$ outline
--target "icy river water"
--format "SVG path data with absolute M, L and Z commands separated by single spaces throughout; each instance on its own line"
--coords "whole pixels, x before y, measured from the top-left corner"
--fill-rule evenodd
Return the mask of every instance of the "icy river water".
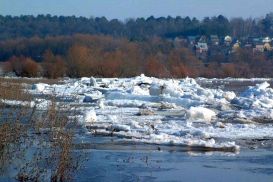
M 34 84 L 29 93 L 40 97 L 37 101 L 36 107 L 42 110 L 46 108 L 50 101 L 43 98 L 44 95 L 55 95 L 63 109 L 70 112 L 70 119 L 79 121 L 85 128 L 75 136 L 76 144 L 75 153 L 85 153 L 87 160 L 83 161 L 81 168 L 74 176 L 75 181 L 189 181 L 273 181 L 273 79 L 205 79 L 201 78 L 195 79 L 188 78 L 179 80 L 167 79 L 157 79 L 142 75 L 137 77 L 120 79 L 92 78 L 84 78 L 75 80 L 69 79 L 60 84 L 52 85 L 42 84 Z
M 220 182 L 241 181 L 254 182 L 273 181 L 273 153 L 272 142 L 270 139 L 267 145 L 263 147 L 254 141 L 236 153 L 210 152 L 191 152 L 184 148 L 170 147 L 166 147 L 159 152 L 157 146 L 137 146 L 133 145 L 125 146 L 113 146 L 109 145 L 105 146 L 93 146 L 92 149 L 85 149 L 91 159 L 84 163 L 84 168 L 75 177 L 80 181 L 155 181 L 186 181 L 197 181 L 208 182 L 215 181 Z M 238 94 L 245 90 L 249 86 L 254 86 L 262 81 L 216 81 L 202 82 L 199 84 L 207 88 L 219 88 L 230 91 L 233 91 Z M 268 82 L 272 85 L 272 81 Z
M 225 182 L 234 181 L 245 181 L 250 182 L 265 181 L 269 182 L 273 180 L 273 154 L 272 150 L 244 150 L 235 155 L 226 155 L 219 153 L 206 153 L 208 154 L 181 152 L 177 151 L 167 152 L 133 150 L 89 150 L 90 160 L 84 164 L 84 168 L 78 173 L 76 177 L 77 181 L 161 181 L 163 182 L 168 181 L 200 181 L 204 182 L 219 181 Z

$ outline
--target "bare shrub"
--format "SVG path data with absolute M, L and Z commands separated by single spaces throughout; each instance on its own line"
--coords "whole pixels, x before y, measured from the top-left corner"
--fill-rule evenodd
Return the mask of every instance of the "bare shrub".
M 42 65 L 43 69 L 43 76 L 44 76 L 51 79 L 53 78 L 55 79 L 64 76 L 66 71 L 66 64 L 62 57 L 60 56 L 56 56 L 49 50 L 48 50 L 44 53 L 43 57 L 43 61 Z
M 14 165 L 15 161 L 20 161 L 17 167 L 18 171 L 17 175 L 15 176 L 18 181 L 42 181 L 46 180 L 57 181 L 67 181 L 72 179 L 72 174 L 77 168 L 79 162 L 78 157 L 76 161 L 74 160 L 78 155 L 73 153 L 73 144 L 74 128 L 68 120 L 68 117 L 66 113 L 59 108 L 63 107 L 58 104 L 54 95 L 50 100 L 47 111 L 39 111 L 35 106 L 29 107 L 31 105 L 18 105 L 11 107 L 4 102 L 1 104 L 0 113 L 0 173 L 1 171 L 4 175 L 10 165 Z M 31 101 L 33 97 L 24 91 L 26 85 L 21 81 L 9 79 L 1 79 L 0 86 L 0 99 L 4 100 Z M 26 150 L 32 153 L 31 156 L 25 157 Z M 51 171 L 49 176 L 47 171 Z M 32 157 L 31 160 L 27 158 Z
M 4 68 L 5 72 L 14 72 L 17 76 L 30 77 L 36 77 L 40 75 L 41 69 L 38 63 L 31 59 L 23 56 L 17 57 L 14 56 L 9 59 Z

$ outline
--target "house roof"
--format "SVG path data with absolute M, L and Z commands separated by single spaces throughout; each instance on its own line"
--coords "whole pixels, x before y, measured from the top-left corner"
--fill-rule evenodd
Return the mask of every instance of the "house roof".
M 265 43 L 270 43 L 272 41 L 269 37 L 266 37 L 261 41 Z
M 224 40 L 227 42 L 232 42 L 232 40 L 231 36 L 225 36 Z
M 218 35 L 210 35 L 210 39 L 219 39 Z
M 203 42 L 198 42 L 196 46 L 197 48 L 204 49 L 208 49 L 208 44 Z

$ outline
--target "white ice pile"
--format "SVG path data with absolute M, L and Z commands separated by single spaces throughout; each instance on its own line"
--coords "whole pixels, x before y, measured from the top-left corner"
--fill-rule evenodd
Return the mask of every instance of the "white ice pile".
M 213 111 L 209 109 L 202 107 L 191 107 L 188 112 L 187 111 L 188 117 L 189 119 L 194 121 L 198 121 L 198 120 L 210 122 L 213 118 L 214 117 L 216 116 L 216 113 Z
M 253 119 L 272 119 L 273 121 L 273 89 L 269 87 L 270 85 L 269 83 L 265 82 L 263 82 L 263 83 L 252 86 L 248 88 L 248 89 L 241 93 L 240 97 L 236 97 L 236 98 L 232 100 L 232 104 L 233 104 L 240 108 L 241 109 L 237 112 L 234 113 L 238 116 L 242 118 Z
M 86 112 L 84 117 L 85 121 L 83 122 L 88 123 L 93 123 L 97 121 L 97 119 L 96 112 L 93 110 L 88 111 Z
M 221 150 L 236 150 L 240 147 L 236 144 L 237 139 L 260 138 L 273 138 L 273 128 L 272 124 L 255 124 L 265 118 L 268 120 L 273 119 L 273 91 L 266 82 L 248 89 L 242 93 L 238 95 L 230 91 L 224 91 L 220 89 L 210 89 L 202 87 L 197 83 L 195 79 L 187 78 L 179 80 L 169 79 L 158 79 L 141 75 L 133 78 L 83 78 L 78 80 L 72 79 L 65 80 L 63 84 L 48 85 L 44 84 L 35 84 L 31 93 L 36 94 L 53 94 L 61 97 L 72 98 L 66 103 L 82 109 L 83 114 L 82 121 L 96 134 L 116 136 L 127 142 L 135 142 L 166 145 L 178 145 L 194 147 L 203 147 Z

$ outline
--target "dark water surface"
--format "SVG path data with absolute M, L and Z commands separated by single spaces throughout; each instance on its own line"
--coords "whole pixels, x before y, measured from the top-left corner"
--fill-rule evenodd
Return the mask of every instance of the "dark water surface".
M 126 182 L 129 181 L 198 181 L 206 182 L 219 181 L 225 182 L 234 181 L 245 181 L 249 182 L 264 181 L 273 181 L 273 150 L 248 150 L 242 151 L 238 154 L 212 153 L 202 153 L 155 151 L 107 150 L 88 150 L 89 160 L 83 163 L 83 167 L 75 176 L 76 181 L 111 181 L 115 182 L 122 181 Z

